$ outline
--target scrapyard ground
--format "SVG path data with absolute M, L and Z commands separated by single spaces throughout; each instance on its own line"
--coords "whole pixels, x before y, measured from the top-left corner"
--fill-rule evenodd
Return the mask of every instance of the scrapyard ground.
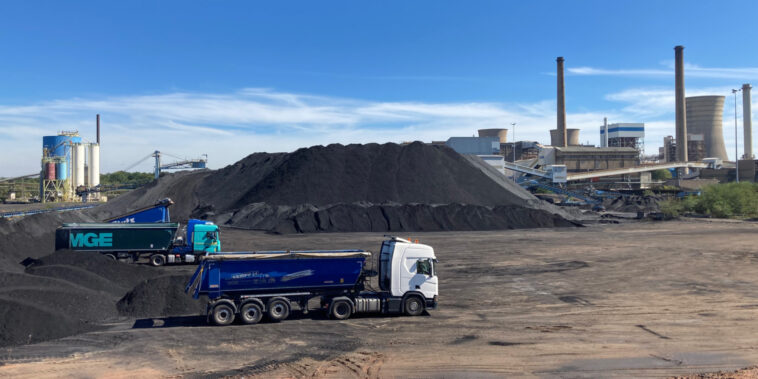
M 682 375 L 739 369 L 758 363 L 758 223 L 695 221 L 594 225 L 586 228 L 536 229 L 493 232 L 456 232 L 408 234 L 435 248 L 440 264 L 440 309 L 420 317 L 361 316 L 344 321 L 327 320 L 316 311 L 278 323 L 221 327 L 206 326 L 203 316 L 186 316 L 155 319 L 123 319 L 102 330 L 37 344 L 0 349 L 0 376 L 27 377 L 98 376 L 393 377 L 500 377 L 505 376 L 626 377 Z M 280 235 L 224 229 L 225 250 L 325 248 L 357 247 L 376 251 L 383 236 L 367 233 Z M 172 274 L 190 273 L 191 266 L 160 268 Z

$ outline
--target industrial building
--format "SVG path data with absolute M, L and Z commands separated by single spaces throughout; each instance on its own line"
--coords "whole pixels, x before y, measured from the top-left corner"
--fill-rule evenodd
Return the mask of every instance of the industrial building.
M 607 122 L 600 126 L 600 147 L 630 147 L 635 149 L 641 154 L 644 150 L 645 123 L 617 123 L 607 124 Z
M 62 131 L 53 136 L 44 136 L 42 140 L 42 152 L 40 182 L 40 202 L 69 201 L 77 200 L 77 190 L 100 186 L 100 148 L 99 115 L 97 115 L 97 135 L 95 143 L 84 142 L 78 131 Z M 87 200 L 100 200 L 99 193 L 88 194 Z
M 541 165 L 545 166 L 554 165 L 565 165 L 568 173 L 599 170 L 605 170 L 634 167 L 639 165 L 639 153 L 635 148 L 629 147 L 604 147 L 569 146 L 567 147 L 543 147 L 540 151 L 539 161 Z

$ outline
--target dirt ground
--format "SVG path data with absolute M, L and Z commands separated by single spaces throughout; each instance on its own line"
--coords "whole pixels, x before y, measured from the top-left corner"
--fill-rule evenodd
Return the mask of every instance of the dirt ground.
M 300 314 L 280 323 L 215 327 L 206 325 L 204 316 L 190 316 L 155 319 L 122 319 L 103 330 L 57 340 L 0 350 L 0 377 L 157 377 L 397 377 L 430 378 L 469 377 L 662 377 L 722 371 L 722 375 L 758 363 L 758 224 L 750 222 L 686 221 L 591 226 L 584 228 L 542 229 L 490 232 L 413 233 L 407 236 L 434 247 L 440 262 L 440 308 L 420 317 L 361 316 L 344 321 L 327 320 L 319 313 Z M 376 252 L 382 240 L 381 234 L 359 233 L 292 235 L 280 236 L 225 228 L 222 237 L 226 250 L 362 247 Z M 173 273 L 190 272 L 191 266 L 165 268 Z

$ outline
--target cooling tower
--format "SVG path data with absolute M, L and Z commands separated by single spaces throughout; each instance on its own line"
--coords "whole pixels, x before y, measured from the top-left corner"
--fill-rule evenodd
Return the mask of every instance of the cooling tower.
M 576 146 L 580 145 L 579 140 L 579 129 L 574 128 L 570 128 L 566 130 L 567 146 Z M 559 147 L 563 146 L 562 136 L 559 129 L 550 129 L 551 142 L 551 146 L 555 146 Z
M 692 134 L 703 134 L 705 141 L 706 157 L 715 157 L 724 160 L 728 159 L 725 145 L 723 137 L 722 124 L 723 109 L 725 96 L 696 96 L 686 98 L 686 119 L 687 133 Z
M 506 138 L 508 129 L 492 128 L 494 129 L 479 129 L 478 132 L 479 137 L 495 137 L 499 138 L 500 143 L 507 143 Z

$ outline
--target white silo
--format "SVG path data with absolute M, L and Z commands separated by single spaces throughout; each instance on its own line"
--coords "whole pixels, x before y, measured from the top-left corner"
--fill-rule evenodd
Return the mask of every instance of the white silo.
M 76 144 L 74 147 L 74 162 L 73 167 L 74 187 L 83 186 L 85 183 L 85 149 L 84 145 L 80 144 Z
M 100 172 L 99 168 L 100 164 L 100 153 L 98 144 L 90 144 L 89 149 L 89 162 L 88 181 L 89 187 L 94 187 L 100 185 Z

